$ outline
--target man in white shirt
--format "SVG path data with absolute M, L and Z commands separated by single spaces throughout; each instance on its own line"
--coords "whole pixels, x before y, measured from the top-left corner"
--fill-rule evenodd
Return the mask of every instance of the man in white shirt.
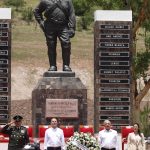
M 64 136 L 63 130 L 57 127 L 58 123 L 56 118 L 52 118 L 51 121 L 51 127 L 47 129 L 45 133 L 44 144 L 44 150 L 64 150 L 65 145 Z
M 104 126 L 105 128 L 101 131 L 99 133 L 98 138 L 101 149 L 102 150 L 118 150 L 118 139 L 117 141 L 118 136 L 117 131 L 116 131 L 112 129 L 111 128 L 111 122 L 109 120 L 105 120 L 104 122 Z

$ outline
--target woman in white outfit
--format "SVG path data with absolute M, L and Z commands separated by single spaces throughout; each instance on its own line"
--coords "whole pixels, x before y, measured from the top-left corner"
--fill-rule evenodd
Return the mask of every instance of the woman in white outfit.
M 140 132 L 140 128 L 138 123 L 135 123 L 133 127 L 134 131 L 135 132 L 129 133 L 127 141 L 127 150 L 145 150 L 145 144 L 144 137 L 143 133 Z

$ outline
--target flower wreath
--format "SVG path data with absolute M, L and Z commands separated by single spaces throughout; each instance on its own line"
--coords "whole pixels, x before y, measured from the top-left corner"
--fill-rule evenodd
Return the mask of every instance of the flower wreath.
M 94 136 L 91 135 L 91 133 L 86 133 L 80 132 L 82 133 L 75 132 L 73 136 L 69 138 L 69 139 L 66 144 L 66 150 L 100 150 L 100 147 L 97 140 Z

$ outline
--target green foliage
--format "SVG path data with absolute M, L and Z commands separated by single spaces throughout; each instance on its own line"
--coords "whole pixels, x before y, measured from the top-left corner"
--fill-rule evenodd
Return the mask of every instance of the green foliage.
M 141 53 L 136 53 L 138 54 L 134 57 L 133 61 L 134 60 L 133 62 L 135 74 L 135 78 L 137 78 L 141 77 L 141 76 L 145 78 L 147 76 L 145 72 L 147 71 L 149 66 L 150 60 L 150 52 L 146 51 Z
M 73 0 L 73 4 L 75 9 L 75 12 L 77 16 L 82 16 L 87 12 L 90 10 L 90 6 L 88 2 L 86 1 L 88 0 Z
M 22 12 L 22 19 L 28 22 L 29 25 L 32 20 L 33 22 L 33 14 L 32 7 L 26 7 L 28 8 L 24 8 Z
M 14 6 L 16 9 L 17 12 L 21 6 L 22 7 L 25 5 L 25 1 L 23 0 L 7 0 L 3 3 L 7 6 Z
M 75 12 L 77 16 L 80 16 L 79 22 L 77 22 L 77 27 L 78 25 L 79 29 L 86 29 L 84 30 L 88 29 L 88 26 L 92 23 L 94 19 L 93 14 L 95 10 L 101 9 L 105 9 L 107 10 L 112 9 L 116 9 L 116 10 L 120 9 L 124 9 L 125 3 L 124 5 L 124 1 L 120 0 L 114 0 L 116 1 L 108 0 L 93 0 L 95 1 L 87 0 L 73 0 L 73 4 L 75 9 Z
M 146 36 L 145 39 L 145 44 L 146 50 L 150 50 L 150 35 L 148 36 Z
M 133 19 L 134 23 L 138 18 L 137 18 L 140 11 L 142 7 L 143 1 L 144 0 L 131 0 L 133 1 L 130 0 L 130 6 L 133 11 Z
M 80 17 L 78 24 L 78 26 L 82 29 L 87 30 L 89 26 L 91 23 L 92 21 L 93 23 L 93 12 L 92 14 L 93 10 L 92 12 L 90 11 L 84 14 L 84 15 Z
M 76 16 L 80 16 L 79 17 L 77 21 L 77 30 L 81 31 L 82 29 L 87 30 L 89 26 L 93 21 L 94 19 L 93 15 L 95 8 L 94 10 L 95 6 L 96 5 L 92 2 L 94 1 L 82 0 L 73 0 L 73 4 L 75 9 Z
M 133 26 L 137 21 L 139 16 L 139 12 L 140 12 L 143 6 L 144 0 L 130 0 L 130 7 L 133 13 Z M 147 21 L 150 20 L 150 1 L 148 0 L 148 2 L 146 6 L 144 8 L 145 13 L 144 11 L 144 17 Z M 142 21 L 141 23 L 141 27 L 144 23 L 145 25 L 145 21 Z M 141 15 L 140 17 L 142 17 Z
M 150 123 L 149 119 L 150 109 L 148 105 L 148 103 L 144 108 L 144 110 L 140 112 L 140 119 L 142 127 L 142 131 L 143 131 L 145 137 L 146 137 L 150 136 Z
M 144 22 L 142 27 L 145 28 L 146 31 L 150 31 L 150 19 L 146 19 Z
M 114 0 L 116 1 L 110 0 L 98 0 L 90 1 L 92 0 L 87 0 L 87 1 L 90 5 L 91 6 L 98 6 L 105 10 L 110 10 L 119 9 L 123 9 L 125 5 L 124 1 L 122 0 Z

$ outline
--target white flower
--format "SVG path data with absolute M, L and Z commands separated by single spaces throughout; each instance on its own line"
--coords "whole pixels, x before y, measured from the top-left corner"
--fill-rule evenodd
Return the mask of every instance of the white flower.
M 89 133 L 84 133 L 80 132 L 82 133 L 75 132 L 73 136 L 69 138 L 68 142 L 66 143 L 67 145 L 67 149 L 65 150 L 81 150 L 81 148 L 87 150 L 99 150 L 100 148 L 100 147 L 96 138 Z

